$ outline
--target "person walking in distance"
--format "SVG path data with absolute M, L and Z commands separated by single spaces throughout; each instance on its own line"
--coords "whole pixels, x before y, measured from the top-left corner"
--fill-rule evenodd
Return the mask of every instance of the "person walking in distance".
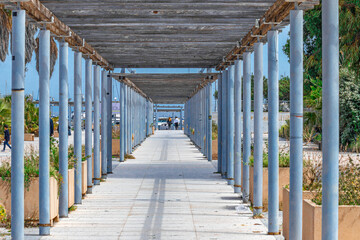
M 9 143 L 10 139 L 10 135 L 8 127 L 8 125 L 4 125 L 4 147 L 2 151 L 3 153 L 5 150 L 6 146 L 8 146 L 11 150 L 11 147 Z
M 180 121 L 178 117 L 175 117 L 174 122 L 175 129 L 178 130 L 179 125 Z
M 172 120 L 170 116 L 167 121 L 168 126 L 168 130 L 171 130 Z

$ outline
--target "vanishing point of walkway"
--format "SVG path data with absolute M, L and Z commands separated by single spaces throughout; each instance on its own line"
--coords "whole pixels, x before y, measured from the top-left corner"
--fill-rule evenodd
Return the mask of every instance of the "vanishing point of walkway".
M 136 159 L 130 159 L 123 163 L 114 162 L 114 170 L 107 180 L 94 188 L 93 194 L 87 195 L 82 204 L 77 206 L 77 210 L 70 213 L 68 218 L 61 219 L 51 230 L 51 236 L 40 238 L 44 239 L 106 239 L 179 240 L 208 239 L 212 240 L 223 239 L 229 240 L 234 239 L 275 239 L 274 237 L 266 235 L 267 229 L 259 219 L 253 219 L 249 208 L 241 204 L 239 196 L 233 193 L 233 189 L 218 174 L 214 174 L 216 161 L 210 164 L 181 131 L 157 131 L 155 135 L 147 139 L 133 154 Z M 26 229 L 26 239 L 40 239 L 37 235 L 38 229 Z

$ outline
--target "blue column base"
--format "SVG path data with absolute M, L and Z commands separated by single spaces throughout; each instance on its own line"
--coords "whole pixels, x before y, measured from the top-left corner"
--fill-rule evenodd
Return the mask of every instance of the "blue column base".
M 48 226 L 44 227 L 40 227 L 39 230 L 39 235 L 44 236 L 49 236 L 50 234 L 50 227 Z

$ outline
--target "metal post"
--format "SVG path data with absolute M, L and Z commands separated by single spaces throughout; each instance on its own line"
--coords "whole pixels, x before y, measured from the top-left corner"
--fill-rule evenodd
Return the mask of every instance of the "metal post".
M 235 70 L 234 66 L 230 66 L 229 68 L 228 77 L 228 93 L 227 97 L 228 105 L 228 130 L 227 134 L 228 144 L 228 157 L 227 174 L 227 178 L 229 186 L 234 184 L 234 76 Z
M 101 167 L 101 178 L 106 180 L 107 176 L 107 156 L 108 158 L 107 151 L 108 147 L 107 146 L 108 142 L 107 141 L 107 93 L 107 75 L 105 70 L 102 70 L 101 75 L 101 154 L 102 152 L 101 159 L 102 162 Z
M 49 113 L 50 105 L 50 55 L 50 31 L 42 29 L 39 34 L 39 235 L 50 235 L 50 204 L 49 167 L 50 131 L 50 111 Z
M 107 174 L 111 174 L 112 172 L 112 78 L 109 72 L 107 75 L 107 106 L 106 104 L 107 110 L 107 157 Z
M 68 111 L 68 43 L 63 40 L 60 41 L 59 62 L 59 172 L 63 179 L 60 186 L 59 205 L 59 217 L 68 217 L 68 115 L 67 117 Z
M 208 154 L 208 160 L 211 161 L 212 161 L 212 120 L 211 103 L 211 94 L 212 90 L 211 83 L 209 83 L 207 87 L 207 95 L 208 97 L 207 102 L 207 106 L 208 118 L 207 116 L 208 122 L 208 127 L 207 131 L 208 137 L 207 136 L 208 142 L 208 148 L 207 146 Z
M 234 150 L 235 150 L 234 157 L 234 180 L 235 178 L 234 187 L 234 192 L 236 193 L 240 193 L 241 191 L 241 137 L 242 139 L 241 132 L 241 104 L 242 106 L 241 97 L 241 61 L 236 59 L 235 64 L 235 80 L 234 78 L 235 84 L 234 82 L 235 90 L 235 95 L 234 99 L 235 103 L 235 124 L 234 122 L 235 127 Z
M 262 214 L 262 193 L 263 175 L 262 177 L 263 169 L 263 106 L 263 45 L 260 41 L 255 44 L 254 61 L 255 61 L 254 68 L 254 184 L 253 188 L 254 196 L 254 215 Z
M 279 134 L 278 126 L 279 126 L 278 118 L 279 106 L 279 89 L 278 78 L 279 74 L 278 51 L 278 30 L 273 30 L 268 32 L 268 107 L 268 190 L 268 211 L 269 215 L 268 230 L 269 234 L 274 235 L 279 235 L 279 227 L 278 219 L 279 211 L 279 152 L 278 148 Z
M 218 102 L 217 100 L 218 108 L 218 159 L 217 157 L 218 161 L 217 172 L 221 174 L 222 164 L 222 106 L 221 108 L 222 102 L 222 72 L 220 72 L 220 73 L 218 76 Z
M 302 240 L 302 181 L 303 157 L 302 153 L 303 149 L 303 74 L 303 10 L 292 10 L 290 13 L 290 80 L 290 184 L 289 207 L 289 238 L 295 240 Z
M 94 65 L 94 80 L 93 78 L 94 84 L 94 177 L 94 185 L 99 185 L 100 183 L 101 172 L 100 165 L 100 66 L 96 65 L 95 67 Z
M 145 127 L 146 125 L 145 129 L 146 133 L 145 136 L 148 136 L 149 132 L 149 117 L 148 119 L 149 115 L 149 109 L 148 100 L 145 99 L 145 117 L 146 123 Z
M 120 83 L 120 87 L 121 91 L 120 96 L 120 162 L 124 162 L 125 148 L 125 88 L 124 83 Z
M 124 93 L 125 91 L 124 98 L 124 133 L 125 137 L 124 138 L 124 159 L 126 154 L 129 152 L 128 149 L 129 142 L 128 141 L 129 137 L 128 139 L 129 132 L 128 119 L 129 115 L 128 114 L 128 87 L 123 82 Z
M 243 107 L 243 155 L 242 184 L 242 188 L 243 202 L 246 203 L 249 201 L 249 163 L 251 152 L 251 53 L 246 51 L 243 55 L 243 102 L 244 100 Z
M 11 235 L 12 239 L 17 240 L 24 239 L 24 91 L 25 69 L 25 16 L 26 14 L 24 10 L 17 9 L 12 12 L 12 91 L 11 115 L 12 125 L 11 137 L 12 143 L 11 166 Z
M 155 130 L 158 130 L 158 107 L 159 106 L 155 105 L 155 120 L 156 118 L 155 122 L 156 126 L 155 125 Z
M 338 239 L 338 208 L 339 160 L 339 2 L 338 0 L 322 1 L 322 47 L 323 45 L 322 56 L 323 61 L 322 70 L 323 87 L 322 116 L 322 120 L 323 138 L 322 143 L 323 151 L 323 166 L 322 181 L 323 185 L 322 192 L 322 239 L 325 240 L 333 239 L 334 240 Z
M 184 129 L 183 128 L 183 108 L 180 108 L 180 130 Z
M 90 59 L 86 59 L 85 74 L 85 154 L 87 161 L 87 193 L 92 193 L 92 60 Z
M 82 159 L 82 133 L 81 126 L 82 104 L 82 68 L 81 70 L 82 62 L 82 53 L 75 50 L 74 57 L 74 142 L 75 164 L 75 204 L 81 204 L 82 200 L 82 167 L 81 163 Z
M 222 155 L 222 168 L 221 166 L 222 171 L 221 176 L 222 174 L 222 178 L 226 178 L 227 164 L 227 137 L 227 110 L 227 88 L 228 90 L 227 84 L 227 80 L 228 70 L 224 70 L 222 76 L 222 127 L 222 151 L 221 149 Z

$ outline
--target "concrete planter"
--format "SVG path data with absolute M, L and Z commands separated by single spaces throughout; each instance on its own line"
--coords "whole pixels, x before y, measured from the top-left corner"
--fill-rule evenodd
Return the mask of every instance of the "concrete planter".
M 217 140 L 212 140 L 212 159 L 214 160 L 218 159 L 218 140 L 216 139 Z
M 85 195 L 87 190 L 87 159 L 86 161 L 82 161 L 82 195 Z
M 339 214 L 338 218 L 339 224 L 339 232 L 338 239 L 343 240 L 355 240 L 359 239 L 360 220 L 360 206 L 348 205 L 340 205 L 338 208 Z M 307 199 L 303 201 L 303 239 L 310 240 L 322 240 L 321 233 L 322 209 L 321 205 L 318 205 Z
M 285 188 L 282 188 L 283 200 L 283 236 L 286 238 L 284 239 L 289 239 L 289 190 Z M 310 199 L 313 197 L 314 197 L 315 193 L 313 192 L 307 191 L 303 191 L 303 200 Z M 303 209 L 303 223 L 304 221 L 304 207 Z M 321 225 L 321 222 L 320 223 Z
M 24 136 L 24 141 L 34 141 L 35 135 L 31 133 L 25 133 Z
M 94 152 L 92 155 L 92 177 L 93 181 L 91 182 L 94 182 Z M 102 167 L 101 158 L 101 151 L 100 154 L 100 178 L 101 176 L 101 165 Z
M 25 220 L 38 221 L 39 219 L 39 178 L 33 178 L 28 189 L 25 189 L 24 196 L 24 216 Z M 59 213 L 58 183 L 54 177 L 50 177 L 50 222 L 52 226 L 54 221 L 57 221 Z M 6 209 L 7 217 L 11 219 L 11 196 L 10 189 L 11 187 L 9 182 L 0 179 L 0 197 L 1 195 L 0 203 Z
M 119 156 L 120 154 L 120 139 L 112 139 L 112 156 Z
M 303 221 L 302 240 L 321 240 L 321 229 L 322 213 L 321 206 L 314 203 L 310 200 L 316 194 L 308 191 L 303 191 L 303 216 L 302 223 Z M 338 238 L 341 240 L 355 240 L 359 239 L 358 231 L 356 230 L 360 229 L 360 206 L 350 206 L 342 205 L 338 207 L 339 214 L 338 218 L 339 224 L 339 234 Z M 285 239 L 289 239 L 289 190 L 284 188 L 283 189 L 284 202 L 283 219 L 283 234 Z
M 69 208 L 74 205 L 75 201 L 75 170 L 74 168 L 72 169 L 68 169 L 68 206 Z
M 288 167 L 280 167 L 279 170 L 279 200 L 280 208 L 282 208 L 283 202 L 283 195 L 282 188 L 290 183 L 290 168 Z M 267 208 L 268 202 L 268 168 L 263 168 L 263 185 L 262 183 L 263 189 L 263 193 L 262 191 L 263 197 L 263 206 Z M 254 186 L 253 179 L 253 167 L 250 167 L 250 201 L 253 202 L 253 184 Z

